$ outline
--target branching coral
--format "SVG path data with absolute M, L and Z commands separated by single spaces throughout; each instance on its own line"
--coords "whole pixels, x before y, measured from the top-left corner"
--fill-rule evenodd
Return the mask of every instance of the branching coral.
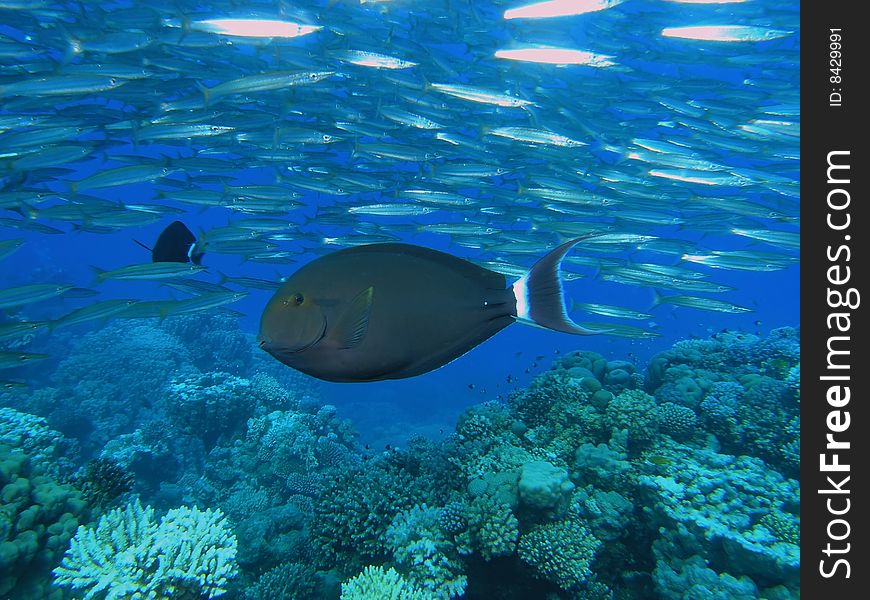
M 453 543 L 440 528 L 440 510 L 422 504 L 397 515 L 386 532 L 386 540 L 393 553 L 394 561 L 401 572 L 420 589 L 426 591 L 430 600 L 446 600 L 460 595 L 464 592 L 467 582 L 463 566 Z
M 515 553 L 519 534 L 519 523 L 510 506 L 486 495 L 474 499 L 469 506 L 467 511 L 468 519 L 468 531 L 469 545 L 465 548 L 469 551 L 475 551 L 487 561 L 497 556 L 507 556 Z M 442 523 L 444 519 L 444 508 L 442 514 Z
M 539 576 L 555 583 L 565 590 L 582 587 L 592 575 L 590 565 L 601 543 L 584 526 L 574 520 L 565 520 L 539 526 L 520 537 L 519 550 L 519 557 L 534 569 Z
M 315 572 L 311 566 L 298 563 L 285 563 L 275 567 L 264 573 L 258 578 L 257 583 L 246 590 L 246 600 L 290 600 L 310 598 L 314 598 L 317 590 L 317 582 Z
M 759 523 L 768 529 L 778 541 L 800 546 L 800 518 L 775 508 L 770 512 L 762 516 Z
M 570 404 L 581 389 L 569 384 L 569 377 L 564 371 L 550 370 L 535 378 L 529 388 L 521 392 L 512 393 L 507 401 L 513 413 L 529 427 L 534 427 L 548 423 L 551 412 L 556 406 Z
M 341 600 L 432 600 L 426 591 L 421 590 L 406 580 L 393 568 L 385 569 L 380 566 L 367 566 L 361 573 L 342 584 L 341 589 Z
M 357 572 L 364 563 L 387 558 L 389 554 L 385 540 L 386 531 L 396 515 L 425 500 L 425 494 L 419 483 L 405 470 L 395 468 L 384 459 L 358 467 L 352 467 L 334 474 L 324 482 L 323 489 L 316 504 L 311 529 L 315 548 L 324 566 L 338 565 L 348 572 Z
M 81 526 L 74 537 L 61 565 L 54 570 L 56 584 L 86 591 L 84 599 L 129 600 L 145 598 L 213 598 L 225 594 L 228 581 L 236 574 L 236 540 L 220 510 L 216 511 L 185 507 L 171 510 L 157 523 L 154 518 L 154 509 L 142 506 L 138 500 L 121 509 L 116 509 L 101 517 L 95 529 Z

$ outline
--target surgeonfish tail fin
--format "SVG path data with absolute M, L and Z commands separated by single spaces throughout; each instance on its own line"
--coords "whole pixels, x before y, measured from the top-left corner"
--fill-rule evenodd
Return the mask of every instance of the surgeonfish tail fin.
M 577 244 L 599 234 L 595 233 L 576 238 L 562 244 L 535 263 L 529 272 L 514 283 L 513 288 L 517 306 L 516 319 L 524 323 L 560 332 L 583 335 L 592 335 L 605 332 L 609 330 L 594 330 L 583 327 L 573 322 L 568 315 L 562 284 L 559 274 L 561 262 L 566 254 Z

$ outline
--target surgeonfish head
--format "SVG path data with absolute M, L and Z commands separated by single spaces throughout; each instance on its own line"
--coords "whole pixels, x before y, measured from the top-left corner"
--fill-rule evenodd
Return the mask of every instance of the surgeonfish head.
M 603 333 L 607 330 L 592 331 L 573 323 L 566 313 L 558 266 L 566 253 L 584 237 L 563 244 L 545 256 L 513 286 L 508 286 L 504 275 L 445 253 L 409 244 L 389 243 L 364 245 L 327 254 L 302 267 L 280 287 L 264 309 L 258 337 L 259 346 L 286 365 L 323 380 L 342 382 L 357 382 L 407 378 L 432 371 L 456 359 L 517 320 L 540 327 L 575 334 Z
M 174 221 L 162 231 L 152 249 L 152 262 L 190 262 L 200 266 L 204 252 L 200 249 L 195 236 L 181 221 Z

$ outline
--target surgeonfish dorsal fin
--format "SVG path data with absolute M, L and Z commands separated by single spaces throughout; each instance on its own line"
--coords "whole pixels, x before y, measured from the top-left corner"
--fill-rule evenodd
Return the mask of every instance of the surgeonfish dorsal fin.
M 347 349 L 357 346 L 367 334 L 373 298 L 374 288 L 370 286 L 355 296 L 339 319 L 333 331 L 333 336 L 339 343 L 342 348 Z
M 590 335 L 605 333 L 610 330 L 594 330 L 583 327 L 573 322 L 568 315 L 562 284 L 559 274 L 562 259 L 575 245 L 599 234 L 595 233 L 573 239 L 560 245 L 535 263 L 529 272 L 513 284 L 513 288 L 517 304 L 517 320 L 532 325 L 560 332 L 583 335 Z
M 191 250 L 197 240 L 193 233 L 180 221 L 174 221 L 161 232 L 152 250 L 152 262 L 192 262 Z

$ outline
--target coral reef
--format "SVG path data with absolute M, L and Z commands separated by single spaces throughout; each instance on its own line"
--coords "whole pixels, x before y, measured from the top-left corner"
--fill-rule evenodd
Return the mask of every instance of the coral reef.
M 454 544 L 440 528 L 440 510 L 428 507 L 423 503 L 397 515 L 385 532 L 386 545 L 393 551 L 393 559 L 399 571 L 403 573 L 406 579 L 433 600 L 446 600 L 462 595 L 467 584 L 462 563 Z
M 665 402 L 657 406 L 659 426 L 659 430 L 676 440 L 684 440 L 692 436 L 695 429 L 697 419 L 694 411 L 690 408 L 670 402 Z
M 81 436 L 84 431 L 90 435 L 79 438 L 86 450 L 101 448 L 109 439 L 133 430 L 136 423 L 147 416 L 147 412 L 159 397 L 167 382 L 182 368 L 190 369 L 188 349 L 176 338 L 153 324 L 142 322 L 112 322 L 101 329 L 87 333 L 75 342 L 69 355 L 61 361 L 52 378 L 53 383 L 64 400 L 49 421 L 66 434 Z M 82 422 L 88 423 L 90 427 L 82 428 Z
M 31 463 L 39 469 L 56 477 L 62 474 L 68 474 L 71 466 L 77 457 L 76 447 L 59 432 L 48 427 L 46 420 L 42 417 L 8 408 L 0 408 L 0 444 L 20 450 L 28 456 Z
M 472 405 L 458 418 L 455 430 L 433 440 L 411 434 L 405 447 L 373 451 L 358 444 L 355 429 L 333 405 L 321 403 L 310 380 L 239 350 L 245 337 L 225 319 L 183 317 L 157 322 L 116 323 L 75 341 L 51 380 L 53 386 L 7 395 L 8 408 L 0 409 L 0 526 L 0 560 L 35 576 L 1 579 L 0 584 L 16 598 L 59 597 L 69 592 L 96 599 L 141 597 L 348 600 L 490 600 L 568 600 L 787 599 L 799 597 L 800 492 L 799 330 L 784 327 L 766 337 L 730 332 L 676 343 L 645 367 L 586 351 L 569 352 L 505 401 Z M 151 371 L 137 379 L 119 366 L 134 359 Z M 140 499 L 110 511 L 114 503 L 130 498 L 130 488 Z M 50 592 L 45 574 L 55 569 L 55 587 Z M 81 454 L 63 431 L 81 443 Z

